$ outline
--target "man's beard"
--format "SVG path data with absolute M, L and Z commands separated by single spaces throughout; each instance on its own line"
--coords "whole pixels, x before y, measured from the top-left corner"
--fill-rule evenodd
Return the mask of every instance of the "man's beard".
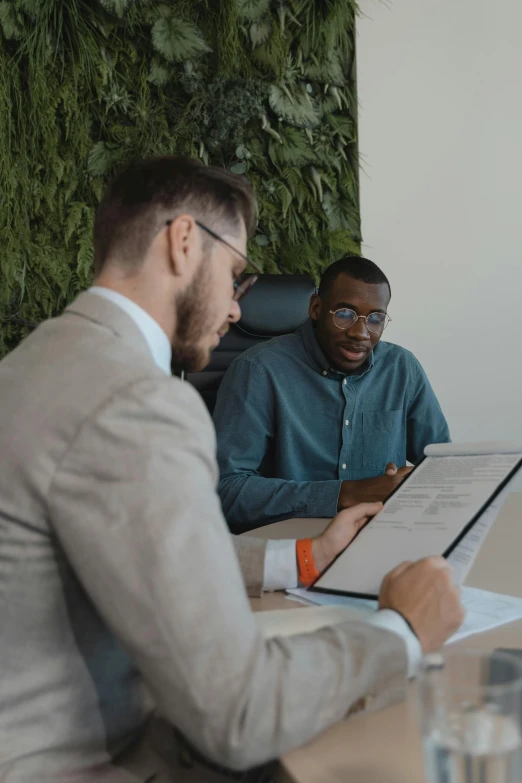
M 214 321 L 213 314 L 210 271 L 208 265 L 202 264 L 194 279 L 184 292 L 177 297 L 176 305 L 177 325 L 172 350 L 172 362 L 175 370 L 189 372 L 197 372 L 203 370 L 209 362 L 210 358 L 208 349 L 202 346 L 201 342 L 210 333 Z

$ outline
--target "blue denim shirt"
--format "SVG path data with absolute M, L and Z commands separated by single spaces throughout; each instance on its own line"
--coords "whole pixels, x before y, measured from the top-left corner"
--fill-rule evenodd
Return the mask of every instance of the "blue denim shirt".
M 220 386 L 214 418 L 218 438 L 219 488 L 223 511 L 233 532 L 294 516 L 305 517 L 330 517 L 336 513 L 341 480 L 360 479 L 382 475 L 389 461 L 401 466 L 419 461 L 427 444 L 450 441 L 447 423 L 425 373 L 413 354 L 399 346 L 381 341 L 356 374 L 345 376 L 331 368 L 316 339 L 312 321 L 308 320 L 295 334 L 273 339 L 248 350 L 233 362 Z

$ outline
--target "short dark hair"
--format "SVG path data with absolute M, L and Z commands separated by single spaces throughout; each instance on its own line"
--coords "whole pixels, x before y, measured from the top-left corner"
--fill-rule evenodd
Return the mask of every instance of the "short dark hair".
M 242 218 L 249 236 L 254 232 L 257 219 L 257 209 L 253 190 L 245 178 L 218 167 L 203 165 L 199 160 L 178 156 L 161 156 L 132 162 L 120 171 L 108 186 L 97 210 L 94 223 L 94 260 L 95 274 L 99 273 L 110 258 L 115 257 L 132 271 L 139 269 L 152 241 L 166 221 L 185 211 L 189 212 L 215 230 L 219 230 L 223 225 L 237 227 Z
M 361 281 L 373 285 L 386 284 L 389 289 L 391 298 L 391 287 L 388 278 L 376 264 L 370 260 L 359 256 L 347 256 L 335 262 L 326 268 L 322 275 L 319 286 L 318 292 L 319 296 L 324 297 L 329 294 L 336 280 L 341 274 L 345 274 L 353 279 Z

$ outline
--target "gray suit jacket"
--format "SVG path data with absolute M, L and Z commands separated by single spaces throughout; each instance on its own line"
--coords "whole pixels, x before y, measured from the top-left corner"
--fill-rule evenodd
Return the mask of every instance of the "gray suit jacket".
M 226 767 L 245 768 L 277 757 L 343 717 L 354 703 L 372 693 L 380 704 L 395 698 L 405 682 L 407 663 L 402 639 L 377 628 L 355 623 L 297 637 L 264 641 L 247 599 L 244 583 L 256 594 L 263 581 L 265 542 L 230 537 L 216 495 L 217 472 L 213 426 L 195 389 L 157 370 L 143 337 L 131 319 L 114 304 L 86 292 L 59 318 L 45 323 L 0 364 L 0 783 L 48 781 L 123 783 L 151 780 L 161 764 L 148 746 L 152 703 L 203 755 Z M 172 762 L 156 780 L 195 779 Z

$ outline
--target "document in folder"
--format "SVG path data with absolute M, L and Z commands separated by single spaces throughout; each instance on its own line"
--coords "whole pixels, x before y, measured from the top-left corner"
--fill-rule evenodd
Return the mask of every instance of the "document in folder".
M 382 511 L 368 522 L 351 543 L 313 585 L 309 590 L 372 598 L 377 598 L 383 577 L 404 560 L 414 561 L 427 556 L 442 555 L 448 558 L 454 568 L 457 582 L 462 583 L 506 496 L 522 476 L 522 444 L 483 443 L 479 444 L 439 444 L 427 447 L 424 458 L 386 502 Z

